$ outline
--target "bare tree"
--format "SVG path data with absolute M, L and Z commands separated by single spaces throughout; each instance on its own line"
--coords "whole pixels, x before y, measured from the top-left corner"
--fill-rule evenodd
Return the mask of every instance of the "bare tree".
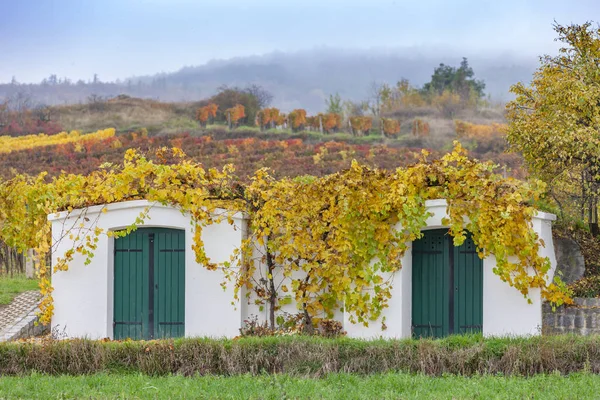
M 7 125 L 9 120 L 9 115 L 8 102 L 7 100 L 1 103 L 0 104 L 0 128 L 1 128 Z
M 268 91 L 261 86 L 256 84 L 250 84 L 243 90 L 256 98 L 259 106 L 261 109 L 266 107 L 270 105 L 273 99 L 273 95 Z
M 27 92 L 24 90 L 19 90 L 7 97 L 8 108 L 18 113 L 22 113 L 30 110 L 33 106 L 33 99 L 31 93 Z
M 368 94 L 368 99 L 370 111 L 377 119 L 380 115 L 382 106 L 382 90 L 385 86 L 375 81 L 372 81 L 369 87 Z
M 362 101 L 364 102 L 354 102 L 349 100 L 345 100 L 342 105 L 342 110 L 346 119 L 352 116 L 363 116 L 368 108 L 368 102 Z
M 33 115 L 38 119 L 41 121 L 48 122 L 52 120 L 54 115 L 54 113 L 53 108 L 50 107 L 44 104 L 40 103 L 33 108 Z
M 103 111 L 105 106 L 105 101 L 107 100 L 103 97 L 94 93 L 91 94 L 91 95 L 87 97 L 87 102 L 90 106 L 90 110 L 93 111 Z
M 8 96 L 6 101 L 7 107 L 7 112 L 13 112 L 16 116 L 17 120 L 20 125 L 23 125 L 25 121 L 27 113 L 33 108 L 34 104 L 32 94 L 24 90 L 21 89 L 14 92 Z

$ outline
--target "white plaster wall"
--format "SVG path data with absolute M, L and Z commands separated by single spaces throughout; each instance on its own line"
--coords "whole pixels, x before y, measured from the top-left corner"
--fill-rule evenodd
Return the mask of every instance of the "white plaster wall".
M 527 299 L 517 290 L 501 280 L 492 271 L 496 264 L 495 257 L 491 256 L 484 260 L 483 315 L 483 335 L 488 336 L 518 336 L 537 335 L 541 334 L 542 320 L 542 302 L 540 289 L 530 289 L 529 297 L 533 303 L 528 303 Z M 553 215 L 545 213 L 539 213 L 533 220 L 533 228 L 546 245 L 540 249 L 540 255 L 549 258 L 551 266 L 548 276 L 553 278 L 556 264 L 552 235 L 551 221 L 555 219 Z
M 247 293 L 244 289 L 241 299 L 243 320 L 256 316 L 259 323 L 269 322 L 269 307 L 267 303 L 262 306 L 255 304 L 256 296 L 252 293 L 248 298 L 243 295 Z M 266 276 L 267 267 L 264 261 L 266 254 L 264 247 L 256 244 L 253 253 L 253 257 L 256 266 L 256 270 L 253 276 L 255 281 L 258 281 Z M 291 289 L 291 281 L 294 279 L 304 279 L 307 275 L 302 271 L 295 271 L 290 278 L 285 278 L 281 269 L 276 269 L 273 275 L 275 286 L 279 288 L 284 285 Z M 275 312 L 275 317 L 286 314 L 297 314 L 301 311 L 290 290 L 286 295 L 280 288 L 279 292 L 281 296 L 287 295 L 292 298 L 291 303 L 280 306 L 280 309 Z M 333 320 L 343 321 L 344 314 L 338 307 L 334 312 Z M 324 312 L 316 316 L 320 318 L 328 318 Z
M 412 281 L 412 270 L 411 266 L 412 262 L 411 246 L 406 252 L 402 259 L 402 269 L 396 273 L 393 277 L 389 307 L 382 310 L 380 319 L 373 321 L 369 321 L 366 327 L 363 323 L 351 323 L 350 316 L 346 312 L 343 316 L 343 321 L 344 329 L 349 337 L 368 339 L 375 338 L 397 338 L 410 337 L 411 333 L 411 311 Z M 385 322 L 386 330 L 383 329 L 383 318 L 385 318 Z M 391 277 L 387 274 L 386 279 Z
M 502 336 L 511 335 L 516 336 L 540 334 L 542 313 L 541 306 L 541 297 L 539 288 L 530 290 L 531 305 L 521 293 L 501 280 L 492 270 L 495 266 L 495 259 L 492 255 L 483 261 L 483 335 L 488 336 Z M 365 338 L 407 338 L 411 336 L 412 314 L 412 246 L 408 242 L 409 248 L 402 260 L 402 268 L 394 278 L 392 293 L 388 308 L 381 315 L 386 317 L 387 330 L 382 330 L 380 321 L 372 323 L 367 327 L 350 323 L 348 317 L 344 317 L 344 328 L 350 337 Z M 533 228 L 545 243 L 545 247 L 540 249 L 540 255 L 549 257 L 552 268 L 549 272 L 549 277 L 553 276 L 556 263 L 552 238 L 551 221 L 555 220 L 555 215 L 539 212 L 533 220 Z M 426 230 L 443 228 L 442 219 L 447 217 L 446 200 L 432 200 L 426 202 L 428 212 L 432 214 L 427 220 Z
M 230 284 L 225 291 L 221 286 L 223 275 L 218 271 L 209 271 L 196 263 L 191 248 L 193 233 L 189 218 L 174 208 L 154 205 L 145 226 L 184 229 L 186 233 L 186 305 L 185 336 L 237 336 L 244 320 L 255 314 L 260 321 L 268 321 L 268 308 L 261 309 L 242 296 L 241 303 L 232 306 L 233 292 Z M 55 314 L 52 320 L 52 327 L 65 328 L 69 337 L 112 338 L 113 292 L 113 240 L 102 234 L 91 265 L 84 266 L 82 259 L 76 257 L 68 272 L 58 272 L 53 275 Z M 539 290 L 530 290 L 531 304 L 515 289 L 500 280 L 492 271 L 495 264 L 494 256 L 484 260 L 483 293 L 483 332 L 485 336 L 514 335 L 532 335 L 540 333 L 541 319 L 541 299 Z M 386 320 L 387 330 L 382 330 L 381 320 L 371 322 L 368 327 L 350 323 L 348 316 L 341 312 L 336 312 L 335 319 L 342 321 L 349 337 L 362 338 L 405 338 L 411 336 L 412 312 L 412 245 L 408 242 L 409 247 L 402 260 L 402 269 L 393 276 L 392 297 L 382 315 Z M 208 256 L 217 262 L 228 260 L 232 252 L 246 236 L 246 222 L 240 214 L 235 220 L 235 228 L 226 222 L 204 227 L 203 236 Z M 102 207 L 91 207 L 87 213 L 90 223 L 99 218 L 98 226 L 107 230 L 119 229 L 130 225 L 149 203 L 144 200 L 109 205 L 107 214 L 101 214 Z M 540 250 L 542 256 L 548 256 L 553 267 L 548 276 L 553 276 L 556 265 L 550 222 L 556 218 L 552 214 L 540 213 L 533 219 L 533 228 L 547 245 Z M 443 228 L 442 220 L 446 215 L 446 200 L 432 200 L 425 204 L 432 215 L 428 218 L 426 229 Z M 82 222 L 74 217 L 78 214 L 74 211 L 68 219 L 64 213 L 48 218 L 52 221 L 53 239 L 58 240 L 64 227 Z M 54 254 L 54 263 L 69 247 L 68 240 L 63 240 Z M 293 314 L 299 310 L 293 302 L 282 309 Z M 277 281 L 284 278 L 276 276 Z M 255 256 L 260 258 L 258 251 Z
M 393 279 L 392 296 L 389 302 L 389 307 L 383 310 L 382 317 L 386 318 L 385 323 L 387 328 L 383 331 L 381 321 L 372 321 L 367 328 L 361 324 L 352 324 L 347 316 L 344 318 L 344 328 L 350 337 L 363 338 L 367 339 L 372 338 L 406 338 L 412 336 L 412 243 L 408 242 L 408 247 L 401 261 L 402 267 Z M 426 229 L 434 229 L 443 228 L 442 220 L 446 215 L 446 204 L 445 200 L 426 201 L 427 211 L 431 214 L 426 221 L 427 225 Z M 401 229 L 400 224 L 395 229 Z
M 53 264 L 71 247 L 69 239 L 59 240 L 65 231 L 82 223 L 87 226 L 97 221 L 97 226 L 106 230 L 117 230 L 131 225 L 147 206 L 151 206 L 145 227 L 161 227 L 185 230 L 186 240 L 185 323 L 185 336 L 223 336 L 232 337 L 238 335 L 242 317 L 239 304 L 232 305 L 233 291 L 230 286 L 224 291 L 220 284 L 223 280 L 221 271 L 210 271 L 195 262 L 195 256 L 192 250 L 193 230 L 190 218 L 177 209 L 143 201 L 131 201 L 107 205 L 107 213 L 102 213 L 102 206 L 90 207 L 83 216 L 81 211 L 53 215 L 48 218 L 52 223 L 53 242 L 58 243 L 53 255 Z M 113 252 L 114 240 L 103 233 L 99 239 L 91 264 L 85 266 L 81 257 L 76 255 L 68 270 L 53 273 L 52 279 L 55 310 L 51 326 L 65 331 L 68 337 L 83 337 L 96 338 L 113 337 Z M 234 249 L 240 245 L 245 233 L 245 220 L 239 213 L 234 219 L 234 227 L 225 222 L 204 227 L 202 236 L 208 256 L 215 262 L 227 261 Z

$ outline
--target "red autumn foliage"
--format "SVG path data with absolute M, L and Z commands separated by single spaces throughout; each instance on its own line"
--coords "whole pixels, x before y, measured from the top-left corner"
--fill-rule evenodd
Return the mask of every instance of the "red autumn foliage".
M 276 176 L 322 175 L 336 172 L 349 167 L 352 159 L 377 167 L 392 169 L 415 162 L 420 153 L 419 149 L 364 145 L 354 145 L 342 142 L 330 142 L 316 145 L 304 142 L 300 139 L 276 140 L 263 140 L 255 138 L 248 138 L 217 140 L 209 136 L 193 136 L 185 133 L 175 135 L 148 137 L 138 135 L 122 134 L 108 139 L 95 141 L 91 140 L 76 150 L 73 144 L 51 146 L 0 154 L 0 177 L 9 178 L 12 174 L 11 169 L 32 174 L 47 171 L 51 176 L 59 174 L 62 170 L 73 173 L 87 174 L 103 163 L 118 163 L 122 161 L 125 151 L 129 148 L 136 148 L 151 155 L 156 148 L 174 146 L 179 147 L 191 158 L 202 163 L 206 168 L 215 167 L 220 168 L 229 163 L 235 165 L 238 176 L 244 179 L 251 175 L 258 169 L 264 167 L 270 167 Z M 327 149 L 322 162 L 315 164 L 313 156 L 321 154 L 323 148 Z

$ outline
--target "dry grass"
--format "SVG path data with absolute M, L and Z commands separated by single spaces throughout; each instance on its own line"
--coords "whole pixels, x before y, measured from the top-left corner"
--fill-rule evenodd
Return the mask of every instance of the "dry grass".
M 197 123 L 193 119 L 193 103 L 183 104 L 161 103 L 156 101 L 133 98 L 115 99 L 92 104 L 61 106 L 53 108 L 54 118 L 67 130 L 93 131 L 101 128 L 114 127 L 119 131 L 135 129 L 142 127 L 154 128 L 158 131 L 164 128 L 169 129 L 184 129 L 190 127 L 197 127 Z
M 145 127 L 153 134 L 163 134 L 178 133 L 186 131 L 197 131 L 199 127 L 194 117 L 199 102 L 179 103 L 162 103 L 157 101 L 123 96 L 90 104 L 61 106 L 53 107 L 52 117 L 67 130 L 75 130 L 89 131 L 113 127 L 120 131 L 134 130 Z M 385 115 L 386 117 L 397 118 L 402 122 L 402 145 L 424 147 L 437 150 L 443 150 L 456 137 L 453 119 L 449 119 L 443 116 L 435 107 L 426 107 L 401 109 Z M 488 124 L 494 122 L 504 122 L 503 110 L 499 108 L 489 108 L 480 110 L 467 109 L 459 111 L 455 118 L 475 123 Z M 410 134 L 412 123 L 416 117 L 428 123 L 432 129 L 427 137 L 414 137 Z M 245 132 L 253 128 L 241 127 L 240 130 Z
M 567 374 L 578 372 L 600 373 L 600 341 L 594 337 L 555 336 L 524 339 L 484 339 L 479 336 L 452 337 L 441 340 L 364 341 L 352 339 L 327 339 L 296 336 L 292 337 L 244 338 L 236 340 L 186 339 L 145 342 L 108 342 L 84 340 L 51 341 L 40 344 L 26 343 L 0 344 L 0 375 L 22 375 L 34 372 L 55 375 L 75 375 L 108 372 L 133 372 L 156 376 L 172 374 L 189 375 L 215 375 L 230 376 L 248 374 L 289 374 L 295 376 L 319 377 L 332 373 L 348 373 L 366 375 L 394 372 L 417 373 L 435 376 L 450 374 L 470 376 L 481 374 L 496 374 L 526 376 L 556 372 Z
M 454 118 L 478 124 L 505 123 L 504 112 L 502 107 L 490 107 L 482 109 L 465 109 L 458 111 L 456 115 L 452 118 L 448 118 L 441 114 L 439 110 L 432 106 L 426 106 L 424 107 L 400 109 L 384 116 L 394 118 L 401 120 L 401 134 L 398 139 L 402 145 L 409 147 L 426 148 L 441 151 L 446 151 L 451 149 L 453 140 L 457 139 L 454 122 Z M 430 128 L 430 133 L 426 136 L 415 136 L 410 133 L 412 129 L 412 124 L 415 119 L 419 119 L 429 124 Z

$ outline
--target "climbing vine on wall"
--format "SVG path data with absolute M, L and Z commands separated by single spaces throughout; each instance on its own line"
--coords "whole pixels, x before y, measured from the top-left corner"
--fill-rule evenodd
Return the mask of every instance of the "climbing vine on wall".
M 378 319 L 390 299 L 394 272 L 400 269 L 407 242 L 419 238 L 428 218 L 425 200 L 445 198 L 449 204 L 447 225 L 456 245 L 464 242 L 466 229 L 471 232 L 481 258 L 494 254 L 497 262 L 493 272 L 527 297 L 531 288 L 540 288 L 544 298 L 558 305 L 571 302 L 566 286 L 558 280 L 551 282 L 545 277 L 550 267 L 548 259 L 539 256 L 540 240 L 532 229 L 531 220 L 535 212 L 533 203 L 544 191 L 544 185 L 536 181 L 526 183 L 494 174 L 494 165 L 470 159 L 460 144 L 455 143 L 454 150 L 438 160 L 428 161 L 426 151 L 417 165 L 392 171 L 372 169 L 354 161 L 348 170 L 322 177 L 273 178 L 267 169 L 257 170 L 250 184 L 241 184 L 235 176 L 233 167 L 227 166 L 223 170 L 207 169 L 187 159 L 180 149 L 159 148 L 156 163 L 134 150 L 128 150 L 121 165 L 106 164 L 89 175 L 62 174 L 50 180 L 44 173 L 34 177 L 21 175 L 0 183 L 0 240 L 23 251 L 33 247 L 38 255 L 36 263 L 42 294 L 42 322 L 49 323 L 52 313 L 52 289 L 44 256 L 54 250 L 47 216 L 62 211 L 72 214 L 72 226 L 67 226 L 61 240 L 69 240 L 72 246 L 65 254 L 56 255 L 55 271 L 66 270 L 77 254 L 89 261 L 93 256 L 99 235 L 124 235 L 144 223 L 148 210 L 140 214 L 132 226 L 121 232 L 105 232 L 97 226 L 97 218 L 91 221 L 86 213 L 87 207 L 137 199 L 175 206 L 191 216 L 194 227 L 193 248 L 198 264 L 224 272 L 225 282 L 234 285 L 236 297 L 246 296 L 259 304 L 268 303 L 274 311 L 294 299 L 310 328 L 320 316 L 331 316 L 342 305 L 352 320 L 364 323 Z M 226 220 L 233 224 L 233 212 L 245 211 L 250 217 L 250 235 L 226 263 L 214 264 L 207 256 L 201 236 L 203 226 Z

